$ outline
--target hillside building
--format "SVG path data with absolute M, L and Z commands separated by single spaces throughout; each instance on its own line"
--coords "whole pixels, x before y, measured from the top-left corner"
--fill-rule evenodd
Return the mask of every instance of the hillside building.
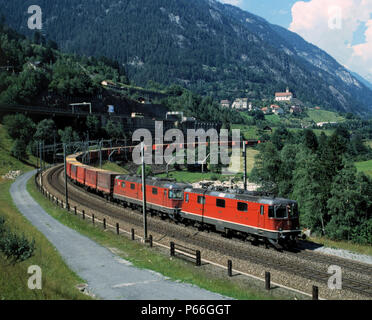
M 234 102 L 231 107 L 232 109 L 243 110 L 247 110 L 248 108 L 248 98 L 237 98 Z
M 293 93 L 290 92 L 288 87 L 286 90 L 286 92 L 279 92 L 275 93 L 275 101 L 291 101 L 293 98 Z
M 232 103 L 228 100 L 221 100 L 220 102 L 220 106 L 223 108 L 230 108 L 231 104 Z

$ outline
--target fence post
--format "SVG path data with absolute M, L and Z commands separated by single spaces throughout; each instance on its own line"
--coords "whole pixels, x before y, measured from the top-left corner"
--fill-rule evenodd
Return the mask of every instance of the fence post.
M 231 277 L 232 277 L 232 261 L 230 260 L 228 260 L 228 276 Z
M 95 216 L 96 215 L 92 214 L 92 220 L 93 226 L 95 223 Z
M 149 242 L 151 249 L 153 246 L 153 238 L 151 234 L 149 237 Z
M 120 230 L 119 225 L 119 223 L 116 223 L 116 231 L 118 236 L 120 232 L 119 228 Z
M 170 254 L 171 256 L 175 256 L 175 243 L 174 242 L 170 242 Z
M 104 217 L 103 222 L 103 226 L 105 230 L 106 228 L 106 220 Z
M 270 283 L 271 277 L 270 272 L 265 272 L 265 288 L 266 290 L 270 290 L 271 289 L 271 285 Z
M 74 210 L 74 214 L 77 215 L 77 207 L 75 205 Z
M 85 219 L 85 210 L 82 210 L 82 217 L 84 221 Z
M 319 298 L 318 294 L 319 292 L 318 288 L 317 286 L 313 286 L 312 289 L 312 300 L 318 300 Z
M 198 249 L 196 252 L 196 266 L 201 266 L 201 253 Z
M 135 238 L 135 230 L 133 229 L 131 229 L 131 240 L 133 240 L 134 242 Z

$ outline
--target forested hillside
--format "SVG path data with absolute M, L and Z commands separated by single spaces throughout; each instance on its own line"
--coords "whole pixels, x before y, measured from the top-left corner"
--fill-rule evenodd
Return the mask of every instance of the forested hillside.
M 0 65 L 4 67 L 0 68 L 0 103 L 11 104 L 15 103 L 28 105 L 38 103 L 51 105 L 60 103 L 67 97 L 81 98 L 86 97 L 93 97 L 102 91 L 100 83 L 103 79 L 111 79 L 127 83 L 127 78 L 123 70 L 114 62 L 103 57 L 97 59 L 93 58 L 80 57 L 68 54 L 63 54 L 57 50 L 57 44 L 51 40 L 47 40 L 37 32 L 32 41 L 18 34 L 4 24 L 0 24 Z
M 177 83 L 203 95 L 209 95 L 219 99 L 233 99 L 239 97 L 247 97 L 251 99 L 273 98 L 274 92 L 284 90 L 288 86 L 300 100 L 312 104 L 317 104 L 337 111 L 358 113 L 364 115 L 371 110 L 372 92 L 327 54 L 288 30 L 269 24 L 265 20 L 230 5 L 225 5 L 213 0 L 143 0 L 139 1 L 125 0 L 120 1 L 108 0 L 96 1 L 84 0 L 77 2 L 73 0 L 65 0 L 53 1 L 41 0 L 37 3 L 43 10 L 43 32 L 49 39 L 54 39 L 63 50 L 90 56 L 106 56 L 118 61 L 134 84 L 145 85 L 150 79 L 165 85 Z M 13 27 L 25 34 L 32 33 L 27 27 L 27 7 L 34 4 L 31 0 L 16 0 L 10 1 L 0 0 L 1 10 Z

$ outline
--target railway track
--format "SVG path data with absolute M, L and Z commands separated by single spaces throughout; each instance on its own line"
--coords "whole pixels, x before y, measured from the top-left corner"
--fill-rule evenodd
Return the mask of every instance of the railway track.
M 216 252 L 220 255 L 249 262 L 267 268 L 290 274 L 326 285 L 330 276 L 327 272 L 329 265 L 341 266 L 343 273 L 342 288 L 358 294 L 366 298 L 372 298 L 372 266 L 336 257 L 301 250 L 296 253 L 289 252 L 279 253 L 249 245 L 241 241 L 226 239 L 214 234 L 197 231 L 194 227 L 191 233 L 189 228 L 162 220 L 158 217 L 148 217 L 148 227 L 151 232 L 166 235 L 178 241 L 182 241 L 198 249 Z M 106 201 L 102 198 L 91 193 L 87 194 L 83 189 L 69 182 L 69 196 L 71 201 L 91 211 L 98 211 L 107 216 L 142 228 L 143 224 L 141 213 L 133 214 L 134 211 Z M 49 170 L 45 178 L 49 187 L 58 193 L 60 198 L 64 193 L 64 182 L 61 174 L 63 167 L 58 166 Z

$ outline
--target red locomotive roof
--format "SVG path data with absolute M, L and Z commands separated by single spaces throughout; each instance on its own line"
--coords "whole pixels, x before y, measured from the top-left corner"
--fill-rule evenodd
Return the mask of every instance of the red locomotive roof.
M 146 177 L 146 185 L 159 187 L 171 189 L 181 189 L 181 190 L 191 186 L 192 185 L 181 183 L 176 183 L 175 180 L 171 179 L 160 178 L 154 177 Z M 120 175 L 122 176 L 117 176 L 116 179 L 125 181 L 138 183 L 141 184 L 142 182 L 141 176 L 129 175 Z
M 220 191 L 204 189 L 188 188 L 184 190 L 187 192 L 208 195 L 220 198 L 224 198 L 240 200 L 252 202 L 265 204 L 272 205 L 284 205 L 288 204 L 297 203 L 296 201 L 287 199 L 264 196 L 259 192 L 253 192 L 241 190 L 234 190 L 234 192 L 230 191 L 232 190 L 226 191 Z

